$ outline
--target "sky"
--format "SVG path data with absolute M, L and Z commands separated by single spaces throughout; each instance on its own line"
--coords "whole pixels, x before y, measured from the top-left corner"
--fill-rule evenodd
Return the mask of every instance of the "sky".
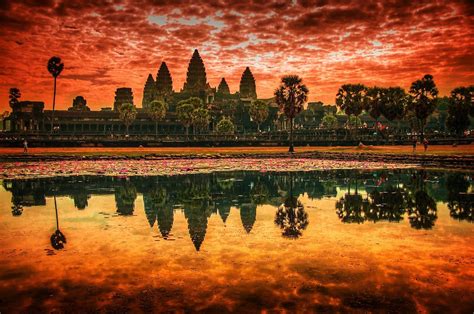
M 155 76 L 162 61 L 166 61 L 172 76 L 174 91 L 180 91 L 186 78 L 186 70 L 194 49 L 198 49 L 204 62 L 210 86 L 216 87 L 224 76 L 232 92 L 238 91 L 240 78 L 246 66 L 250 67 L 256 79 L 258 98 L 271 98 L 283 75 L 298 74 L 309 89 L 309 100 L 333 104 L 339 86 L 348 83 L 361 83 L 371 86 L 400 86 L 407 89 L 413 81 L 428 73 L 433 75 L 441 95 L 448 95 L 454 87 L 474 84 L 474 5 L 468 1 L 446 1 L 372 0 L 356 1 L 322 0 L 266 1 L 230 0 L 176 0 L 154 1 L 150 0 L 84 1 L 0 1 L 0 111 L 10 110 L 8 103 L 8 92 L 11 87 L 18 87 L 22 94 L 21 100 L 45 101 L 46 110 L 52 107 L 53 80 L 46 68 L 50 56 L 59 56 L 66 66 L 58 79 L 57 109 L 65 109 L 71 106 L 73 97 L 83 95 L 92 110 L 112 106 L 116 87 L 132 87 L 135 104 L 140 108 L 144 84 L 150 72 Z

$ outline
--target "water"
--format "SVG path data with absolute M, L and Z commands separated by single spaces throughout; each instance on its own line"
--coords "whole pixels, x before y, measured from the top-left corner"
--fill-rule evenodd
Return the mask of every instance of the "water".
M 85 176 L 3 180 L 0 192 L 0 312 L 69 310 L 136 311 L 247 311 L 274 310 L 325 311 L 470 312 L 474 311 L 474 200 L 473 175 L 464 173 L 415 170 L 333 171 L 283 173 L 235 172 L 170 176 L 136 177 Z

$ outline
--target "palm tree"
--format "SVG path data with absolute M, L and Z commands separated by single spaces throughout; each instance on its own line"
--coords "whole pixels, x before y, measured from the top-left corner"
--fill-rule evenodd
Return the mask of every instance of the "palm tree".
M 302 79 L 296 75 L 289 75 L 283 77 L 280 85 L 275 92 L 276 102 L 279 106 L 281 111 L 283 111 L 285 115 L 290 121 L 290 137 L 289 152 L 294 152 L 293 135 L 293 121 L 297 114 L 301 112 L 305 103 L 307 100 L 307 95 L 309 92 L 308 88 L 302 83 Z
M 424 137 L 424 129 L 428 118 L 434 111 L 436 107 L 436 102 L 438 90 L 431 74 L 427 74 L 420 80 L 413 82 L 409 91 L 413 98 L 413 101 L 410 102 L 408 109 L 413 113 L 417 120 L 419 129 L 420 129 L 421 141 Z
M 10 88 L 9 93 L 9 103 L 11 108 L 13 109 L 14 105 L 15 105 L 19 102 L 19 98 L 21 98 L 21 93 L 19 89 L 17 88 Z
M 282 231 L 282 236 L 286 238 L 295 239 L 299 238 L 302 234 L 303 230 L 305 230 L 309 224 L 308 215 L 305 210 L 302 202 L 298 198 L 293 195 L 293 177 L 290 172 L 290 184 L 289 195 L 284 199 L 284 203 L 279 206 L 275 217 L 274 222 Z
M 137 113 L 136 108 L 132 105 L 134 104 L 127 103 L 123 103 L 119 108 L 119 116 L 120 118 L 124 123 L 126 127 L 126 133 L 128 136 L 129 132 L 129 126 L 132 124 L 136 117 Z
M 153 121 L 155 121 L 155 136 L 157 135 L 158 131 L 158 121 L 163 120 L 166 115 L 167 109 L 168 111 L 168 106 L 164 101 L 160 100 L 153 100 L 149 105 L 147 109 L 148 113 Z
M 250 116 L 252 119 L 257 125 L 258 132 L 260 132 L 260 124 L 264 122 L 268 117 L 269 113 L 269 109 L 267 103 L 261 100 L 257 100 L 253 102 L 252 101 L 251 107 L 250 105 L 249 112 Z
M 464 131 L 468 129 L 470 124 L 469 112 L 472 105 L 474 94 L 474 85 L 469 87 L 461 87 L 455 88 L 451 93 L 451 97 L 448 106 L 448 117 L 446 121 L 446 125 L 451 132 L 455 133 L 457 137 L 461 137 Z
M 67 241 L 65 235 L 60 231 L 59 226 L 59 221 L 57 205 L 56 199 L 56 195 L 54 193 L 54 204 L 55 208 L 56 226 L 56 231 L 51 235 L 50 240 L 52 246 L 55 250 L 59 250 L 64 248 L 64 244 L 68 242 Z
M 377 122 L 381 114 L 382 100 L 382 95 L 384 94 L 385 90 L 384 88 L 381 88 L 374 86 L 375 87 L 367 88 L 367 92 L 364 99 L 365 109 L 372 118 Z
M 64 63 L 61 63 L 61 58 L 57 57 L 58 56 L 54 56 L 49 59 L 47 66 L 47 68 L 49 72 L 53 76 L 54 80 L 54 86 L 52 115 L 51 118 L 52 122 L 51 123 L 51 133 L 53 132 L 54 122 L 55 103 L 56 95 L 56 80 L 62 71 L 64 67 Z
M 381 113 L 387 120 L 392 121 L 396 120 L 399 122 L 405 115 L 408 102 L 408 96 L 405 91 L 405 90 L 400 87 L 390 87 L 383 90 L 382 96 Z
M 349 121 L 352 114 L 356 117 L 356 130 L 358 127 L 358 117 L 362 112 L 364 108 L 364 102 L 366 95 L 367 89 L 364 85 L 360 84 L 345 84 L 340 87 L 336 96 L 336 104 L 339 108 L 341 110 L 345 112 L 345 114 L 349 116 Z

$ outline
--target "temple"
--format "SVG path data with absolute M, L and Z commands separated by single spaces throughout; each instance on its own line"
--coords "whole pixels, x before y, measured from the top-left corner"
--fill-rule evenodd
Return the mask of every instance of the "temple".
M 255 80 L 253 75 L 248 66 L 243 73 L 241 78 L 240 85 L 240 97 L 242 98 L 249 99 L 253 99 L 251 100 L 257 99 L 256 86 Z
M 143 89 L 141 108 L 137 108 L 137 116 L 129 128 L 130 134 L 138 135 L 155 134 L 155 124 L 148 113 L 148 106 L 154 100 L 164 100 L 168 106 L 168 111 L 165 119 L 158 124 L 158 134 L 185 134 L 185 128 L 178 119 L 176 113 L 176 107 L 179 102 L 194 97 L 200 98 L 209 111 L 211 118 L 207 131 L 212 132 L 215 126 L 222 116 L 232 117 L 236 132 L 243 132 L 247 129 L 255 128 L 248 113 L 248 107 L 257 98 L 255 77 L 247 66 L 242 74 L 238 91 L 232 93 L 226 80 L 222 78 L 218 87 L 212 87 L 207 80 L 207 76 L 205 64 L 198 50 L 194 50 L 188 65 L 185 82 L 179 91 L 174 91 L 172 77 L 166 62 L 161 63 L 156 75 L 148 74 Z M 125 102 L 135 105 L 133 88 L 127 87 L 116 88 L 114 103 L 99 110 L 92 110 L 88 107 L 85 97 L 79 95 L 73 101 L 72 106 L 65 110 L 56 110 L 53 116 L 52 110 L 44 110 L 44 102 L 19 101 L 10 115 L 2 123 L 8 122 L 9 131 L 16 133 L 44 132 L 46 134 L 50 132 L 53 124 L 51 119 L 54 115 L 55 132 L 64 135 L 113 135 L 124 134 L 125 127 L 118 114 L 120 108 Z M 268 130 L 275 128 L 278 109 L 271 99 L 267 99 L 272 116 L 262 126 Z

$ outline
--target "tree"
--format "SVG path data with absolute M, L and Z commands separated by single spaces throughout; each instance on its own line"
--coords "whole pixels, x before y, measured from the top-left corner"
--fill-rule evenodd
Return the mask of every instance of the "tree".
M 302 234 L 302 231 L 306 229 L 309 223 L 308 216 L 304 208 L 303 204 L 298 198 L 294 196 L 293 189 L 293 176 L 290 172 L 290 184 L 288 196 L 284 199 L 284 203 L 279 206 L 277 210 L 274 222 L 282 231 L 282 236 L 286 238 L 295 239 L 299 238 Z
M 360 84 L 345 84 L 340 87 L 336 96 L 336 105 L 348 116 L 350 121 L 352 116 L 358 117 L 362 112 L 364 108 L 365 98 L 366 93 L 367 89 L 364 85 Z M 358 127 L 358 121 L 356 118 L 356 130 Z
M 450 100 L 448 106 L 448 117 L 446 121 L 446 124 L 449 130 L 454 133 L 459 137 L 462 136 L 463 132 L 469 128 L 470 122 L 469 114 L 470 110 L 473 105 L 474 89 L 474 85 L 469 87 L 459 87 L 454 89 L 451 94 Z
M 126 133 L 128 136 L 129 132 L 129 127 L 133 122 L 136 118 L 137 113 L 136 108 L 132 105 L 134 104 L 127 103 L 123 103 L 119 108 L 119 116 L 120 118 L 124 123 L 126 127 Z
M 53 132 L 54 122 L 55 105 L 56 93 L 56 82 L 57 78 L 60 74 L 64 68 L 64 64 L 62 63 L 60 58 L 56 56 L 54 56 L 49 59 L 47 66 L 49 73 L 53 76 L 54 80 L 54 81 L 53 104 L 51 120 L 52 120 L 51 125 L 51 133 Z
M 168 106 L 164 101 L 160 100 L 155 100 L 151 102 L 150 102 L 147 109 L 148 113 L 153 121 L 155 121 L 155 135 L 157 135 L 158 131 L 158 121 L 159 121 L 165 118 L 167 110 L 168 110 Z
M 304 105 L 307 100 L 307 95 L 309 91 L 307 87 L 302 83 L 302 79 L 296 75 L 289 75 L 283 77 L 280 85 L 275 92 L 276 102 L 279 106 L 281 111 L 285 114 L 286 118 L 290 120 L 290 139 L 289 152 L 294 152 L 293 135 L 293 122 L 296 115 L 302 111 Z
M 413 97 L 408 106 L 408 110 L 412 112 L 415 117 L 417 121 L 418 127 L 420 131 L 422 141 L 424 137 L 424 129 L 428 118 L 434 111 L 436 107 L 436 99 L 438 94 L 438 90 L 431 74 L 427 74 L 420 80 L 413 82 L 411 86 L 409 91 L 412 96 Z
M 10 88 L 9 93 L 9 103 L 11 108 L 13 109 L 14 105 L 18 104 L 19 100 L 20 97 L 21 99 L 21 93 L 19 89 L 15 87 L 16 88 Z
M 262 123 L 268 118 L 269 112 L 268 104 L 265 102 L 261 100 L 256 100 L 250 105 L 249 112 L 251 118 L 257 125 L 258 132 L 260 132 L 260 124 Z
M 186 137 L 188 134 L 189 128 L 192 124 L 193 118 L 192 120 L 192 115 L 194 108 L 195 107 L 191 104 L 187 103 L 183 103 L 179 105 L 178 105 L 176 109 L 177 116 L 179 121 L 182 123 L 186 130 Z
M 197 97 L 190 97 L 190 98 L 183 100 L 178 103 L 178 106 L 185 104 L 191 104 L 195 110 L 196 109 L 202 107 L 204 107 L 203 101 L 199 98 Z
M 322 119 L 322 126 L 325 128 L 330 128 L 328 129 L 336 128 L 338 123 L 338 121 L 335 115 L 331 113 L 327 113 Z
M 358 124 L 359 125 L 361 125 L 361 119 L 357 116 L 349 116 L 348 120 L 347 121 L 347 125 L 350 129 L 351 128 L 355 125 L 357 129 Z
M 197 108 L 192 111 L 192 123 L 195 129 L 201 131 L 205 128 L 207 128 L 210 122 L 210 119 L 209 112 L 207 109 L 200 107 L 202 108 Z
M 368 88 L 365 96 L 364 103 L 365 109 L 368 113 L 374 120 L 378 121 L 379 118 L 381 114 L 382 108 L 382 95 L 384 94 L 385 90 L 385 89 L 374 86 L 375 87 Z
M 234 125 L 231 119 L 227 117 L 223 117 L 218 123 L 216 127 L 216 129 L 217 133 L 222 134 L 233 134 L 234 132 Z
M 383 90 L 382 95 L 382 100 L 381 113 L 387 120 L 392 121 L 396 119 L 398 120 L 402 119 L 405 113 L 406 108 L 408 100 L 407 95 L 403 89 L 399 87 L 390 87 Z

